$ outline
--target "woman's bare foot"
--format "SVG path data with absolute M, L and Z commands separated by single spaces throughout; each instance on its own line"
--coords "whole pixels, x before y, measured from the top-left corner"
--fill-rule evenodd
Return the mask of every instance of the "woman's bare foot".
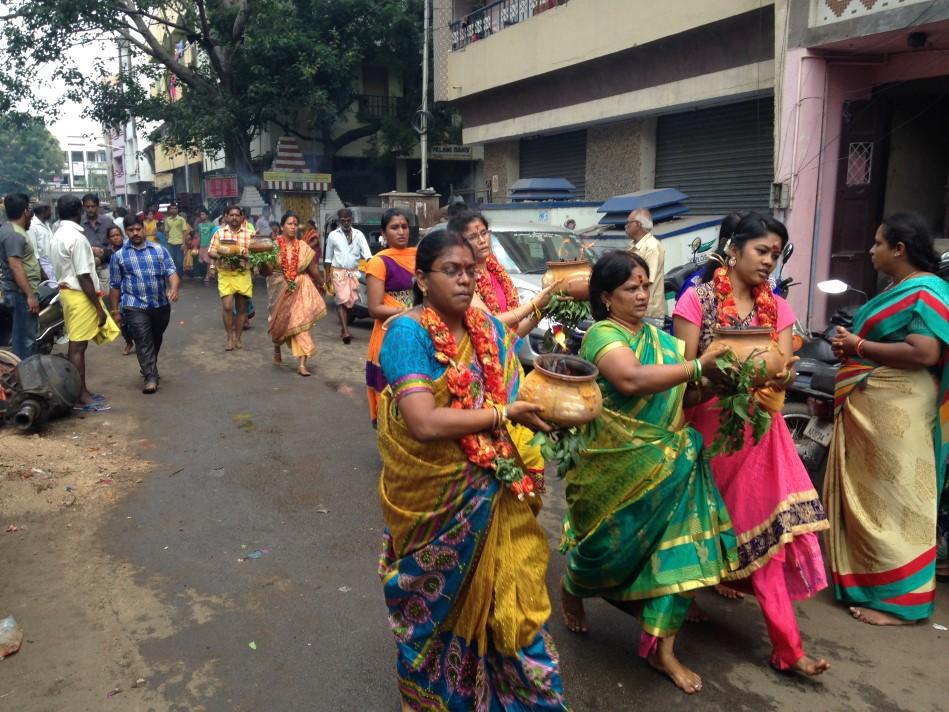
M 911 625 L 915 622 L 901 619 L 884 612 L 868 608 L 850 607 L 849 609 L 852 616 L 857 620 L 867 624 L 881 626 Z
M 238 338 L 236 341 L 235 339 L 234 347 L 238 350 L 242 350 L 243 348 L 242 342 Z
M 229 336 L 226 342 L 225 351 L 233 351 L 234 347 L 232 338 L 230 337 Z
M 694 598 L 686 614 L 686 621 L 696 623 L 708 622 L 711 618 L 706 611 L 697 602 Z
M 804 655 L 789 669 L 807 676 L 816 676 L 821 674 L 830 668 L 830 663 L 823 658 L 816 660 L 806 655 Z
M 725 598 L 732 600 L 739 600 L 745 598 L 743 593 L 723 584 L 718 584 L 714 586 L 716 593 Z
M 312 374 L 306 367 L 302 365 L 298 367 L 298 374 L 301 376 L 308 377 L 312 375 Z
M 587 633 L 588 629 L 583 602 L 581 599 L 570 594 L 565 590 L 562 583 L 561 588 L 561 610 L 564 623 L 569 630 L 575 633 Z
M 647 657 L 647 662 L 654 668 L 666 674 L 674 683 L 680 689 L 687 694 L 693 694 L 701 690 L 703 685 L 701 677 L 696 673 L 685 666 L 676 658 L 673 647 L 675 635 L 660 640 L 658 650 Z
M 130 355 L 134 349 L 134 343 L 130 342 L 127 342 L 123 350 L 123 355 Z

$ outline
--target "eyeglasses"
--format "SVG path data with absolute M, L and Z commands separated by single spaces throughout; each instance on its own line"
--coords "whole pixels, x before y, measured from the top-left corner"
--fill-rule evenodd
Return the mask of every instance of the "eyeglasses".
M 450 279 L 457 279 L 464 273 L 469 279 L 473 279 L 476 274 L 476 266 L 472 265 L 465 267 L 453 264 L 448 264 L 442 269 L 432 269 L 428 270 L 429 273 L 436 272 L 444 275 Z
M 480 240 L 488 240 L 490 236 L 490 232 L 486 229 L 479 232 L 467 234 L 465 238 L 468 242 L 472 243 L 476 242 Z
M 627 220 L 625 224 L 625 225 L 629 225 L 635 223 L 639 224 L 639 220 L 633 219 L 635 220 Z

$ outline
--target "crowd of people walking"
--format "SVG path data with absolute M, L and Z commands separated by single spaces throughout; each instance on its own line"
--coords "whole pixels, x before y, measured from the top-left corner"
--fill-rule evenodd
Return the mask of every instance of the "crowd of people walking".
M 709 617 L 694 601 L 695 590 L 712 586 L 728 597 L 754 595 L 763 613 L 775 668 L 815 677 L 831 669 L 827 658 L 806 653 L 793 605 L 829 586 L 818 533 L 822 532 L 835 596 L 859 623 L 903 626 L 926 618 L 934 611 L 941 511 L 949 444 L 949 287 L 938 275 L 932 237 L 921 218 L 905 212 L 885 218 L 868 246 L 873 265 L 888 285 L 856 312 L 851 330 L 839 327 L 832 347 L 842 363 L 837 383 L 835 424 L 823 492 L 815 491 L 780 413 L 795 372 L 792 337 L 796 314 L 768 282 L 790 237 L 782 222 L 752 212 L 725 219 L 714 258 L 679 297 L 672 314 L 674 336 L 664 330 L 656 293 L 663 258 L 648 211 L 636 210 L 627 219 L 628 249 L 606 252 L 593 265 L 588 296 L 593 319 L 578 354 L 596 367 L 604 406 L 567 476 L 561 551 L 566 557 L 558 604 L 566 629 L 581 636 L 591 628 L 583 600 L 599 597 L 640 621 L 638 653 L 688 695 L 703 689 L 702 676 L 678 659 L 674 642 L 687 623 Z M 519 340 L 542 323 L 556 283 L 524 302 L 493 251 L 489 222 L 479 213 L 461 210 L 412 247 L 409 216 L 398 208 L 385 211 L 380 228 L 387 247 L 374 255 L 346 208 L 324 244 L 314 221 L 305 226 L 289 211 L 276 223 L 249 220 L 239 205 L 228 206 L 219 226 L 203 209 L 192 226 L 170 206 L 167 214 L 120 215 L 118 224 L 101 216 L 95 196 L 63 196 L 58 202 L 59 227 L 51 232 L 48 211 L 31 208 L 27 196 L 10 195 L 4 201 L 9 222 L 0 229 L 0 287 L 14 319 L 13 351 L 29 356 L 38 284 L 47 277 L 59 285 L 69 339 L 68 356 L 83 377 L 79 409 L 94 413 L 109 407 L 85 382 L 86 345 L 125 337 L 125 353 L 136 352 L 147 394 L 158 391 L 161 343 L 189 256 L 192 278 L 217 281 L 227 351 L 239 350 L 253 303 L 252 245 L 266 228 L 275 258 L 259 268 L 267 281 L 268 328 L 277 365 L 287 345 L 302 377 L 317 349 L 309 330 L 328 312 L 324 296 L 334 293 L 342 343 L 353 342 L 348 326 L 363 272 L 373 328 L 364 358 L 368 406 L 382 461 L 379 494 L 386 526 L 380 569 L 390 628 L 396 640 L 398 685 L 404 710 L 569 709 L 548 624 L 552 607 L 545 580 L 549 558 L 548 538 L 538 522 L 546 464 L 532 433 L 552 431 L 538 405 L 517 399 L 524 372 L 517 356 Z M 721 423 L 718 396 L 723 350 L 712 338 L 719 327 L 766 330 L 785 362 L 778 374 L 755 383 L 750 397 L 773 418 L 759 438 L 747 434 L 737 452 L 710 454 Z

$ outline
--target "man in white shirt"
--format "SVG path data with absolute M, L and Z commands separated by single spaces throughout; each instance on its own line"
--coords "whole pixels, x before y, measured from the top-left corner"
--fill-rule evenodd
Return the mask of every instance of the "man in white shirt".
M 353 215 L 349 208 L 341 208 L 337 214 L 339 226 L 327 236 L 324 261 L 330 274 L 326 277 L 333 285 L 341 331 L 340 335 L 344 344 L 350 344 L 352 337 L 348 330 L 349 312 L 358 299 L 359 275 L 360 260 L 369 260 L 372 255 L 365 237 L 361 231 L 352 227 Z
M 649 299 L 644 320 L 662 330 L 666 313 L 664 279 L 664 268 L 665 250 L 661 243 L 651 232 L 653 224 L 650 212 L 646 209 L 640 208 L 631 212 L 625 224 L 625 231 L 631 242 L 629 247 L 630 251 L 642 257 L 648 265 L 650 282 Z
M 53 278 L 54 273 L 49 258 L 50 249 L 53 232 L 50 226 L 51 208 L 49 204 L 36 204 L 33 209 L 33 218 L 30 224 L 28 234 L 34 250 L 44 274 L 48 276 L 50 284 L 55 285 Z
M 256 221 L 254 227 L 257 235 L 261 237 L 269 237 L 272 235 L 272 231 L 270 223 L 270 208 L 264 207 L 261 214 Z
M 50 245 L 50 259 L 60 291 L 66 331 L 69 335 L 68 357 L 79 372 L 81 380 L 79 403 L 74 409 L 86 412 L 106 411 L 110 409 L 104 398 L 90 392 L 86 385 L 85 354 L 89 339 L 101 344 L 113 341 L 121 332 L 108 313 L 101 299 L 100 286 L 92 247 L 80 223 L 84 205 L 76 195 L 67 194 L 58 198 L 57 207 L 60 223 Z

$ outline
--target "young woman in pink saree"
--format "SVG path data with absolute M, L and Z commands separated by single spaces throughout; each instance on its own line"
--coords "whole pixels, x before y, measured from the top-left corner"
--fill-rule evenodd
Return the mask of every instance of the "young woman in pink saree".
M 761 607 L 773 647 L 772 666 L 816 676 L 830 667 L 825 659 L 816 660 L 805 655 L 791 600 L 808 598 L 828 585 L 816 532 L 828 528 L 827 517 L 780 414 L 784 396 L 782 388 L 793 380 L 790 357 L 788 367 L 777 381 L 755 392 L 759 403 L 773 413 L 769 430 L 756 445 L 747 426 L 743 450 L 711 459 L 712 473 L 732 518 L 738 541 L 739 569 L 725 578 L 734 584 L 751 587 Z M 686 342 L 685 357 L 692 360 L 709 346 L 715 327 L 770 327 L 782 353 L 792 355 L 791 328 L 796 318 L 787 302 L 774 295 L 768 280 L 788 239 L 786 228 L 775 219 L 750 213 L 742 218 L 724 249 L 723 266 L 710 265 L 703 284 L 689 289 L 678 302 L 674 311 L 675 333 Z M 693 409 L 689 417 L 709 448 L 718 432 L 719 416 L 716 398 Z
M 280 253 L 279 261 L 267 279 L 269 309 L 268 330 L 274 345 L 273 363 L 282 364 L 281 345 L 288 345 L 293 356 L 299 359 L 297 372 L 302 376 L 310 376 L 311 372 L 307 368 L 307 360 L 316 353 L 316 347 L 309 332 L 313 325 L 326 314 L 326 305 L 320 294 L 323 283 L 314 251 L 303 241 L 297 238 L 299 223 L 296 214 L 289 212 L 283 216 L 281 223 L 281 233 L 276 239 Z

